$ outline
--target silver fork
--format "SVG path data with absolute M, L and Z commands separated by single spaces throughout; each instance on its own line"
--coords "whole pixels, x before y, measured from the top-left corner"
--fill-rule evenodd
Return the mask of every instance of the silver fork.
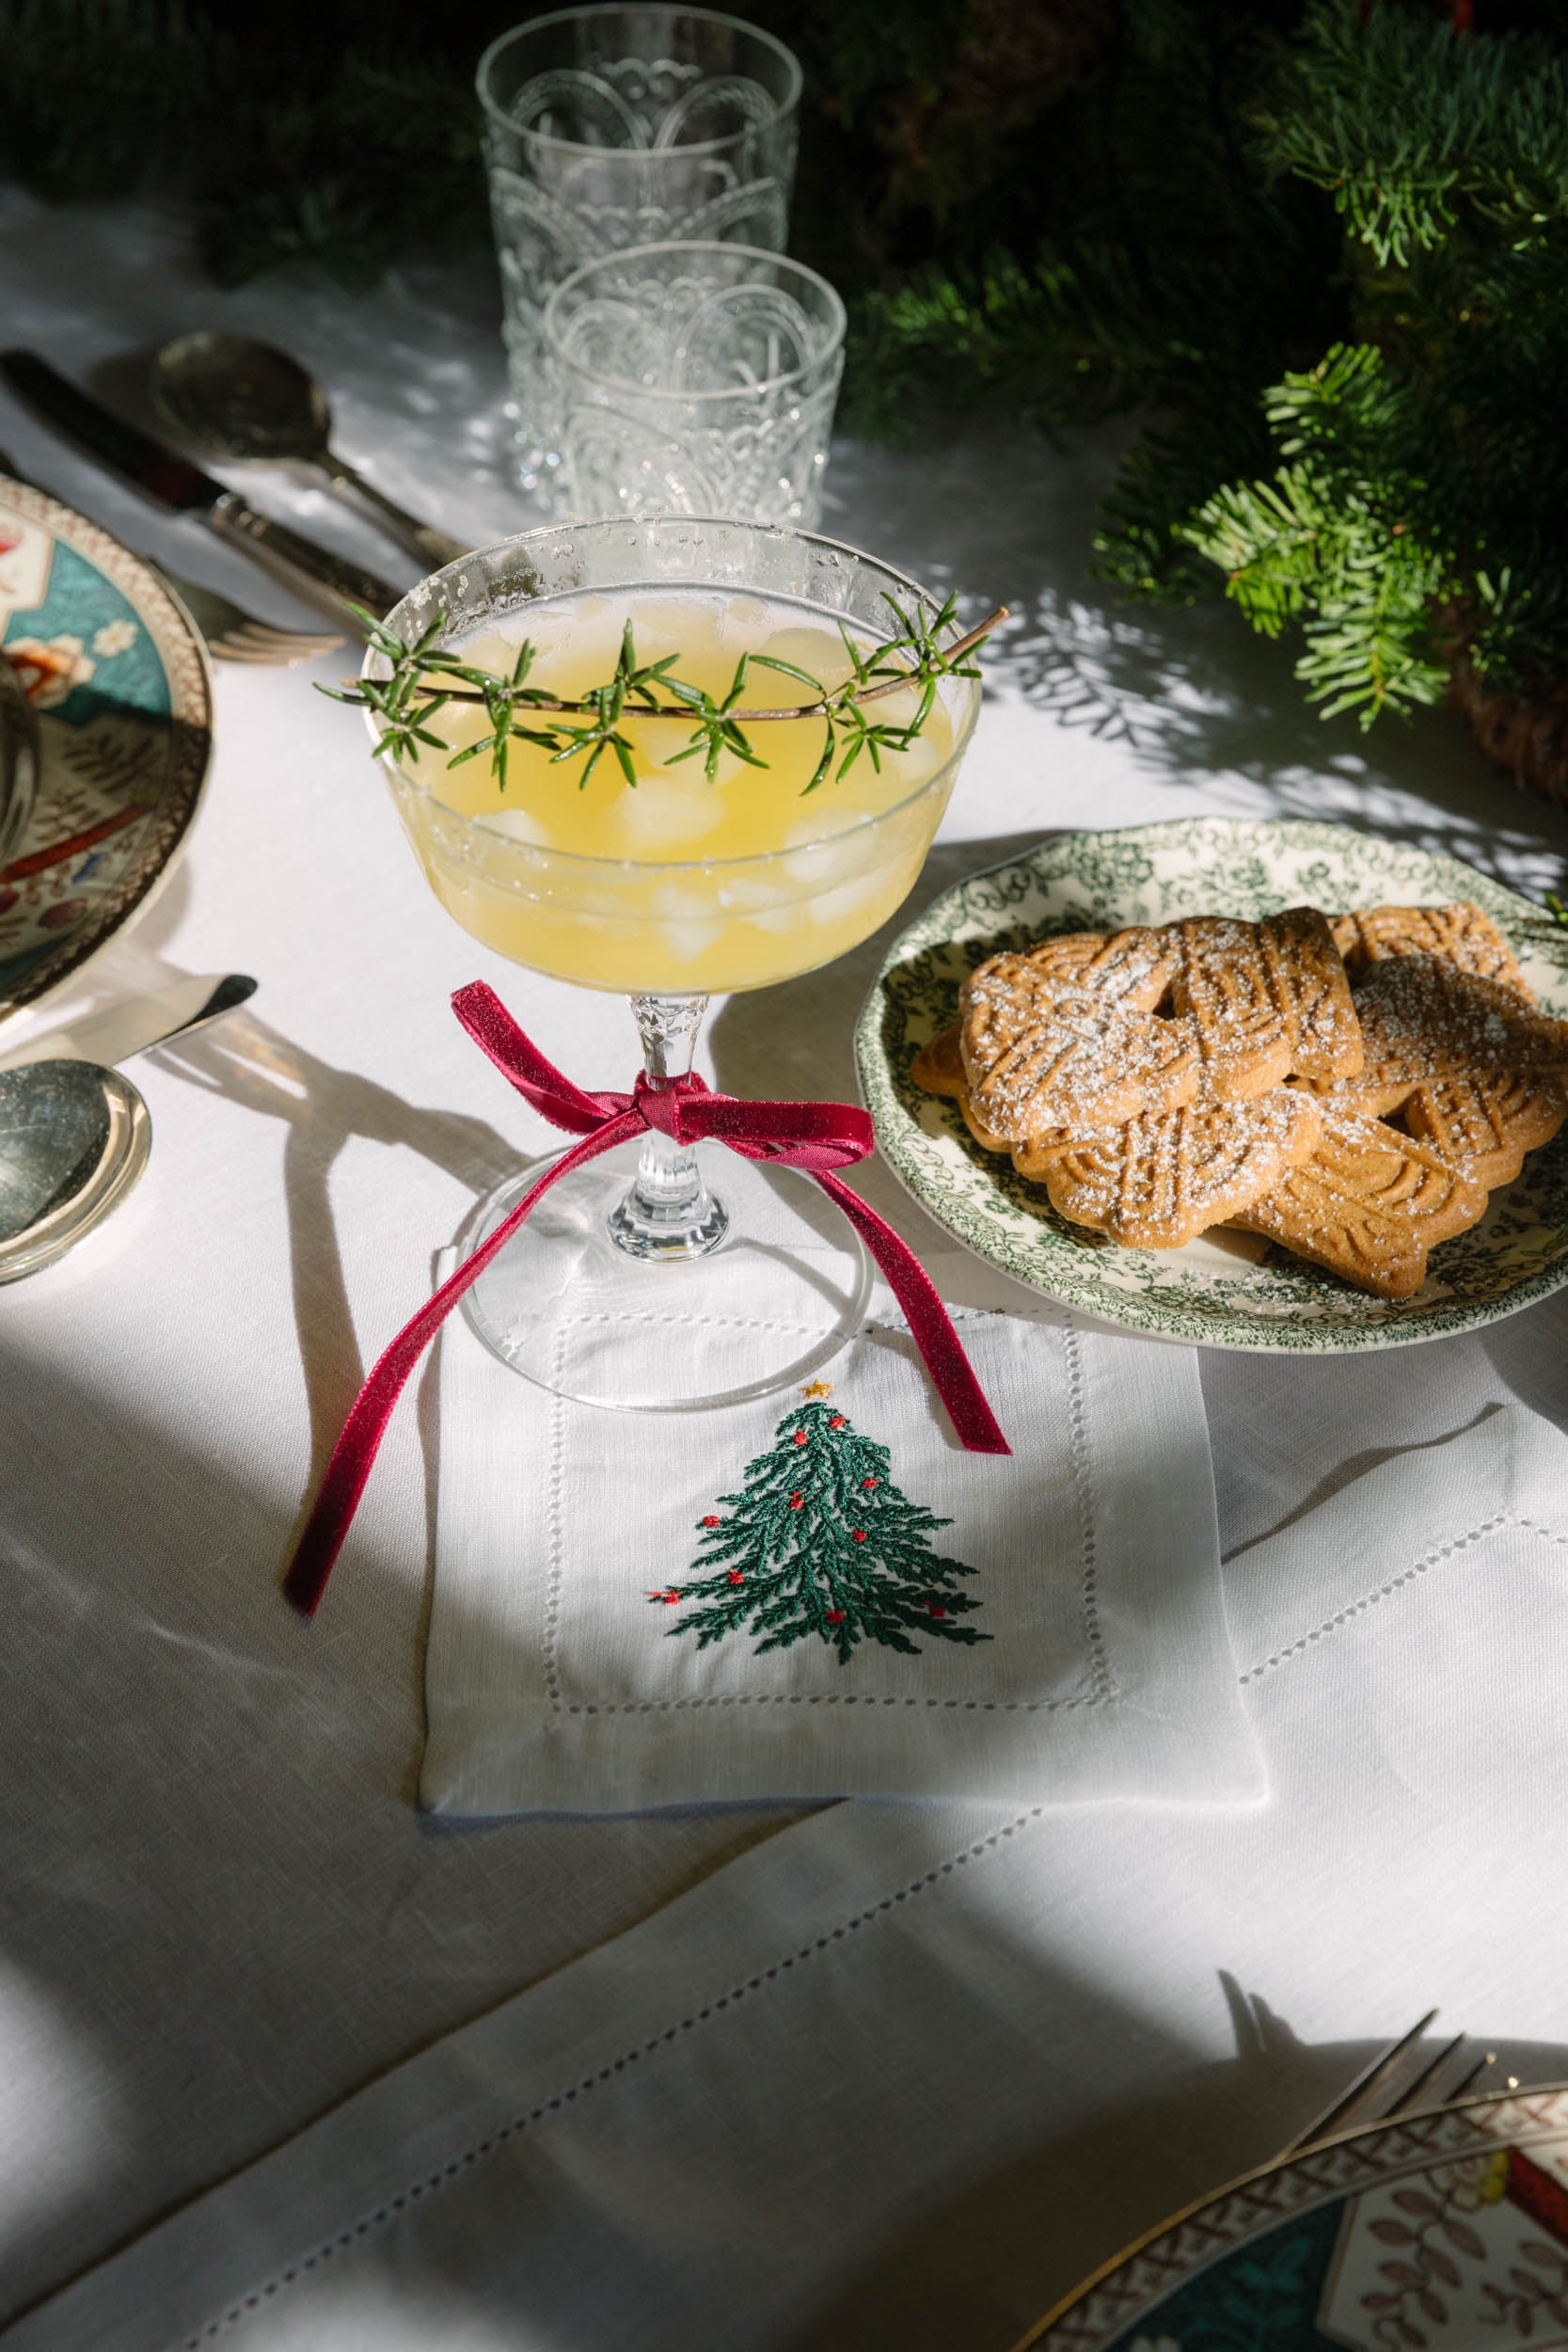
M 143 555 L 140 559 L 182 598 L 214 659 L 262 666 L 293 666 L 326 655 L 345 643 L 341 634 L 286 628 L 260 620 L 229 598 Z M 0 449 L 0 473 L 19 482 L 27 481 L 8 453 Z
M 254 665 L 293 666 L 322 657 L 343 644 L 342 635 L 309 630 L 292 630 L 261 620 L 221 594 L 176 573 L 145 556 L 140 559 L 167 582 L 185 605 L 214 659 Z
M 1412 2074 L 1410 2071 L 1419 2042 L 1440 2012 L 1435 2007 L 1369 2062 L 1338 2097 L 1279 2152 L 1281 2159 L 1303 2153 L 1329 2137 L 1419 2108 L 1452 2106 L 1473 2092 L 1477 2084 L 1496 2063 L 1496 2054 L 1488 2051 L 1477 2057 L 1463 2032 L 1453 2037 Z M 1510 2090 L 1519 2087 L 1516 2076 L 1504 2078 Z

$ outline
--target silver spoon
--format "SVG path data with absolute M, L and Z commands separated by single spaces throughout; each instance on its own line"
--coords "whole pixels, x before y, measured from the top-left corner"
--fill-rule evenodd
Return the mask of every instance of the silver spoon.
M 138 1090 L 116 1071 L 90 1060 L 55 1056 L 0 1069 L 0 1283 L 20 1279 L 56 1261 L 111 1214 L 134 1188 L 147 1164 L 152 1139 L 150 1115 Z M 247 975 L 230 975 L 222 979 L 195 1011 L 135 1047 L 142 1052 L 213 1020 L 247 999 L 257 985 Z
M 322 386 L 290 355 L 260 340 L 223 332 L 196 332 L 164 345 L 151 363 L 151 393 L 160 413 L 190 445 L 209 455 L 258 463 L 306 462 L 323 471 L 335 488 L 349 489 L 370 503 L 423 561 L 440 567 L 470 551 L 467 545 L 410 515 L 330 448 L 331 412 Z

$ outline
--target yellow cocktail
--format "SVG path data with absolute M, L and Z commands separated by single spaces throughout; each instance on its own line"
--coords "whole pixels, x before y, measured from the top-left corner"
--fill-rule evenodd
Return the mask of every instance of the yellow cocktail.
M 801 720 L 754 722 L 745 730 L 761 769 L 727 749 L 710 781 L 701 760 L 683 758 L 691 728 L 679 718 L 625 715 L 636 782 L 609 757 L 580 785 L 584 760 L 556 761 L 546 748 L 513 739 L 502 784 L 489 752 L 453 768 L 449 757 L 489 731 L 483 705 L 449 703 L 429 724 L 450 750 L 423 746 L 393 780 L 400 811 L 432 888 L 464 928 L 513 961 L 591 986 L 626 992 L 708 993 L 759 987 L 835 959 L 877 928 L 905 898 L 919 871 L 955 775 L 955 714 L 939 700 L 916 740 L 808 790 L 824 742 L 821 723 Z M 537 650 L 531 675 L 568 701 L 610 676 L 628 621 L 640 663 L 675 656 L 680 677 L 721 697 L 743 653 L 785 661 L 835 690 L 852 674 L 839 630 L 808 608 L 757 596 L 656 588 L 586 592 L 537 604 L 450 647 L 473 666 L 509 676 L 524 634 Z M 779 707 L 802 700 L 803 690 L 758 664 L 752 700 Z M 897 725 L 914 715 L 916 694 L 905 689 L 879 702 L 878 718 Z M 875 644 L 863 628 L 853 635 L 863 658 Z
M 863 685 L 868 661 L 899 673 L 918 657 L 876 649 L 904 636 L 889 597 L 930 637 L 938 608 L 915 584 L 855 550 L 781 527 L 673 516 L 551 527 L 478 552 L 421 583 L 388 619 L 404 644 L 421 640 L 471 673 L 445 705 L 416 705 L 419 731 L 381 759 L 407 835 L 436 897 L 468 932 L 517 964 L 632 998 L 651 1082 L 667 1086 L 685 1073 L 708 993 L 784 980 L 844 955 L 893 914 L 917 878 L 978 713 L 978 685 L 928 655 L 926 681 L 906 687 L 885 674 L 874 691 L 878 746 L 844 762 L 854 729 L 832 731 L 824 717 L 749 717 L 737 741 L 692 743 L 696 715 L 657 679 L 657 713 L 625 694 L 614 717 L 615 746 L 591 762 L 563 737 L 591 723 L 581 706 L 628 663 L 626 625 L 640 673 L 658 668 L 711 709 L 734 692 L 741 656 L 750 661 L 738 712 L 795 709 Z M 650 1133 L 628 1185 L 624 1156 L 612 1153 L 562 1178 L 467 1295 L 467 1319 L 502 1359 L 555 1391 L 625 1408 L 680 1409 L 768 1391 L 827 1360 L 864 1309 L 867 1269 L 857 1243 L 825 1238 L 819 1199 L 804 1178 L 728 1160 L 722 1184 L 736 1220 L 708 1190 L 695 1154 Z M 797 1281 L 793 1314 L 755 1323 L 743 1378 L 714 1377 L 712 1348 L 641 1375 L 636 1342 L 644 1325 L 669 1325 L 670 1294 L 650 1312 L 647 1274 L 627 1260 L 665 1263 L 681 1293 L 677 1321 L 695 1331 L 734 1327 L 735 1254 L 752 1250 L 760 1296 Z M 508 736 L 503 777 L 484 695 L 492 679 L 512 679 L 523 642 L 533 648 L 526 683 L 550 708 L 514 707 L 506 720 L 551 736 L 548 743 Z M 467 1239 L 490 1232 L 540 1172 L 538 1165 L 480 1204 Z M 386 651 L 371 650 L 366 679 L 394 675 Z M 613 1352 L 581 1337 L 614 1329 Z M 827 1301 L 820 1336 L 807 1327 Z

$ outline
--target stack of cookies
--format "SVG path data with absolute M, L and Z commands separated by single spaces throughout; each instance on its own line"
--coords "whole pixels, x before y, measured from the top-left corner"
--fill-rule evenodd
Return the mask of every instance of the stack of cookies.
M 912 1074 L 927 1090 L 956 1099 L 975 1139 L 1041 1184 L 1061 1216 L 1132 1248 L 1174 1248 L 1218 1224 L 1260 1233 L 1371 1293 L 1402 1299 L 1421 1286 L 1430 1248 L 1479 1221 L 1489 1199 L 1568 1118 L 1568 1025 L 1538 1010 L 1502 935 L 1477 906 L 1462 903 L 1432 908 L 1381 907 L 1331 919 L 1306 906 L 1254 923 L 1205 915 L 1164 927 L 1065 935 L 988 960 L 964 985 L 958 1024 L 920 1051 Z

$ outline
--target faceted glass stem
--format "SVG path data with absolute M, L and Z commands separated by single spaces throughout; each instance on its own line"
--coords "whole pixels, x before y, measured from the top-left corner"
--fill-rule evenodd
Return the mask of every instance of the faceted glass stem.
M 607 1221 L 610 1238 L 626 1254 L 646 1261 L 685 1261 L 704 1255 L 722 1242 L 728 1228 L 728 1215 L 705 1186 L 693 1149 L 649 1130 L 632 1184 Z M 630 1000 L 641 1040 L 647 1081 L 660 1090 L 687 1074 L 707 1003 L 706 996 L 633 995 Z

